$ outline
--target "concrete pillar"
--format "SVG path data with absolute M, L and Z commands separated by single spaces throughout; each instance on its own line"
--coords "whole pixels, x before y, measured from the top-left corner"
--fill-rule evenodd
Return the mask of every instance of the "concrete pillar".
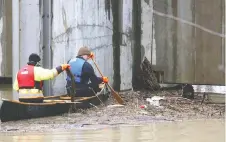
M 138 73 L 139 75 L 139 70 L 141 62 L 141 1 L 139 0 L 133 0 L 132 9 L 133 7 L 132 20 L 132 28 L 134 32 L 133 31 L 132 48 L 133 52 L 132 57 L 133 57 L 132 74 L 132 83 L 133 89 L 138 89 L 142 86 L 139 86 L 137 75 Z
M 11 58 L 13 58 L 12 62 L 13 68 L 13 80 L 15 80 L 17 71 L 18 71 L 20 66 L 18 65 L 20 65 L 19 58 L 19 47 L 20 49 L 19 42 L 19 0 L 13 0 L 12 3 L 12 34 L 13 32 L 12 41 L 12 53 L 13 57 Z M 18 97 L 17 92 L 13 91 L 13 100 L 18 100 Z
M 224 50 L 224 72 L 225 74 L 224 73 L 225 79 L 225 86 L 226 84 L 226 64 L 225 59 L 226 49 L 225 51 L 226 43 L 226 0 L 224 0 L 224 32 L 223 32 L 225 36 L 224 41 L 224 48 L 223 46 Z
M 8 66 L 12 64 L 12 0 L 6 0 L 8 1 L 2 0 L 0 0 L 0 77 L 12 77 L 12 66 Z
M 132 1 L 130 0 L 123 0 L 122 9 L 121 19 L 122 19 L 121 23 L 122 25 L 121 33 L 126 33 L 121 35 L 122 39 L 121 38 L 122 42 L 120 48 L 120 66 L 121 84 L 120 89 L 123 90 L 127 90 L 132 88 L 132 55 L 131 42 L 131 38 L 132 20 Z
M 196 8 L 195 12 L 196 18 L 196 24 L 210 30 L 212 32 L 206 32 L 208 31 L 196 27 L 195 35 L 196 43 L 195 41 L 196 46 L 195 71 L 195 84 L 214 84 L 219 85 L 219 84 L 223 85 L 225 81 L 224 79 L 225 73 L 220 69 L 223 63 L 222 64 L 222 59 L 224 59 L 222 52 L 224 52 L 222 46 L 223 36 L 222 38 L 221 34 L 215 34 L 218 33 L 222 33 L 222 25 L 223 9 L 225 9 L 221 6 L 223 5 L 223 0 L 215 1 L 209 0 L 205 0 L 205 2 L 200 1 L 196 1 Z
M 43 12 L 42 30 L 43 35 L 42 37 L 43 45 L 42 50 L 43 48 L 43 67 L 46 68 L 52 68 L 52 62 L 51 45 L 51 25 L 52 27 L 51 22 L 52 17 L 51 10 L 51 0 L 43 0 L 43 6 L 42 4 Z M 44 92 L 44 96 L 48 96 L 52 95 L 52 89 L 51 80 L 48 80 L 44 81 L 44 86 L 43 88 Z
M 145 1 L 141 1 L 141 5 L 142 10 L 141 17 L 141 28 L 142 32 L 141 37 L 141 44 L 143 47 L 141 49 L 141 59 L 142 61 L 145 55 L 150 62 L 152 61 L 152 52 L 153 54 L 153 58 L 156 57 L 154 50 L 152 50 L 153 46 L 153 44 L 152 46 L 154 38 L 153 31 L 153 2 L 152 0 L 149 0 Z
M 20 42 L 17 44 L 20 45 L 20 60 L 21 66 L 23 66 L 27 64 L 29 55 L 32 53 L 35 53 L 40 54 L 40 33 L 41 29 L 40 24 L 40 12 L 39 14 L 40 9 L 39 4 L 39 0 L 20 0 L 20 14 L 19 12 L 20 20 Z
M 193 20 L 193 7 L 192 9 L 193 0 L 188 0 L 184 1 L 178 1 L 177 6 L 177 16 L 182 20 L 178 20 L 177 23 L 177 52 L 176 50 L 177 65 L 176 72 L 177 72 L 175 81 L 179 83 L 188 82 L 186 83 L 191 83 L 194 81 L 195 77 L 195 71 L 194 66 L 195 62 L 194 57 L 195 59 L 195 46 L 194 48 L 195 39 L 193 35 L 193 27 L 189 25 L 182 22 L 180 21 L 183 20 L 189 21 L 196 22 L 194 21 Z

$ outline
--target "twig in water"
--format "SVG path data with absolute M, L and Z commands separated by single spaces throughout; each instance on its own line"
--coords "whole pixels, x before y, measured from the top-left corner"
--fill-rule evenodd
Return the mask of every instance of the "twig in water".
M 91 103 L 88 103 L 91 105 L 98 109 L 98 107 Z
M 206 97 L 206 93 L 204 91 L 203 97 L 201 103 L 202 105 Z
M 105 106 L 105 105 L 101 100 L 96 94 L 94 90 L 92 89 L 94 88 L 90 88 L 93 92 L 95 95 L 104 106 Z
M 138 101 L 139 101 L 137 97 L 137 109 L 138 107 Z

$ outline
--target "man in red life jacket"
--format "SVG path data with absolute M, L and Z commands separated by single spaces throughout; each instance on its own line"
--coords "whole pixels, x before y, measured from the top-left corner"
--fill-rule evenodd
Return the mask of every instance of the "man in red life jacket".
M 38 54 L 32 53 L 29 57 L 29 61 L 26 66 L 25 66 L 18 71 L 13 87 L 13 89 L 17 91 L 19 94 L 19 100 L 22 101 L 29 101 L 34 102 L 30 100 L 42 100 L 44 96 L 43 95 L 42 88 L 43 90 L 43 85 L 42 81 L 44 80 L 48 80 L 52 79 L 68 68 L 70 68 L 70 65 L 68 64 L 62 64 L 62 65 L 52 69 L 45 69 L 41 67 L 40 68 L 40 63 L 39 63 L 41 59 L 40 58 Z

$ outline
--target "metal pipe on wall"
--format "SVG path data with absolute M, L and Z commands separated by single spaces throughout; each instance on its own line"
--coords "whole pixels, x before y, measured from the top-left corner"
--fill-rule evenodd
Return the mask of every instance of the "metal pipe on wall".
M 51 43 L 51 32 L 52 10 L 52 0 L 42 0 L 43 15 L 42 28 L 43 48 L 42 46 L 43 52 L 43 67 L 46 68 L 52 68 L 52 60 Z M 52 94 L 52 85 L 51 80 L 47 80 L 49 81 L 44 81 L 44 87 L 43 85 L 44 92 L 44 96 L 48 96 Z
M 19 44 L 20 46 L 19 41 L 19 0 L 12 0 L 12 59 L 13 57 L 12 61 L 13 77 L 13 83 L 16 77 L 16 74 L 19 69 L 20 65 L 19 54 L 20 52 L 19 47 L 20 49 Z M 13 91 L 13 100 L 18 100 L 18 96 L 16 91 Z

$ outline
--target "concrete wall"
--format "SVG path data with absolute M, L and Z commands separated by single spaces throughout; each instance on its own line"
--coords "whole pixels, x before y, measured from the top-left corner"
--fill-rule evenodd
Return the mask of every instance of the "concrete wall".
M 41 43 L 40 45 L 41 39 L 41 35 L 40 37 L 42 25 L 40 9 L 41 5 L 40 0 L 20 0 L 20 67 L 26 65 L 28 61 L 28 58 L 31 53 L 35 53 L 40 54 L 41 52 Z
M 120 48 L 121 52 L 120 61 L 121 86 L 121 90 L 131 89 L 132 85 L 132 50 L 131 46 L 132 42 L 132 1 L 130 0 L 123 0 L 123 5 L 122 18 L 121 16 L 122 22 L 121 20 L 122 28 L 122 42 Z
M 223 18 L 224 0 L 213 1 L 209 0 L 202 1 L 188 0 L 145 0 L 141 2 L 141 29 L 142 33 L 141 38 L 142 51 L 141 59 L 145 56 L 150 60 L 153 65 L 160 66 L 165 72 L 165 82 L 209 83 L 220 84 L 224 84 L 224 73 L 225 55 L 224 38 L 222 38 L 223 24 L 222 25 Z M 54 67 L 66 62 L 71 58 L 76 56 L 78 49 L 82 46 L 89 46 L 95 54 L 95 59 L 104 75 L 109 76 L 111 85 L 113 81 L 114 70 L 113 65 L 113 44 L 112 40 L 113 30 L 113 20 L 110 0 L 67 0 L 67 2 L 60 0 L 54 0 L 52 6 L 53 10 L 52 31 L 52 49 L 53 57 L 52 62 Z M 20 66 L 25 65 L 28 57 L 30 53 L 35 52 L 42 55 L 42 41 L 41 36 L 42 24 L 41 17 L 42 13 L 40 0 L 20 0 L 20 45 L 18 45 L 20 49 Z M 121 3 L 122 7 L 119 12 L 121 16 L 119 22 L 122 38 L 120 42 L 120 64 L 121 90 L 132 88 L 132 47 L 133 41 L 132 4 L 132 0 L 123 0 Z M 11 41 L 12 37 L 11 32 L 11 0 L 0 0 L 0 38 L 1 42 L 0 47 L 0 76 L 12 76 L 12 69 L 11 64 L 12 60 Z M 53 94 L 60 94 L 65 93 L 65 72 L 52 81 Z M 196 25 L 201 25 L 204 29 L 200 28 Z M 205 28 L 213 32 L 206 31 Z M 96 73 L 99 74 L 94 66 Z
M 79 48 L 83 46 L 87 46 L 92 49 L 95 55 L 95 59 L 100 69 L 104 75 L 109 77 L 111 83 L 112 83 L 113 71 L 113 59 L 112 54 L 113 50 L 112 45 L 112 16 L 111 11 L 108 7 L 108 0 L 83 0 L 81 1 L 69 0 L 66 2 L 62 0 L 53 0 L 53 20 L 52 29 L 53 65 L 54 67 L 60 64 L 65 63 L 71 58 L 76 56 Z M 66 75 L 63 73 L 56 78 L 53 82 L 53 94 L 61 94 L 65 92 Z M 94 65 L 93 66 L 98 76 L 99 75 Z
M 225 84 L 224 76 L 225 76 L 224 66 L 225 54 L 225 47 L 222 43 L 223 39 L 220 35 L 222 33 L 223 23 L 222 23 L 224 7 L 224 0 L 220 0 L 216 1 L 207 0 L 204 2 L 200 1 L 196 2 L 196 7 L 195 11 L 196 19 L 196 23 L 212 31 L 213 32 L 207 32 L 196 28 L 195 34 L 196 42 L 196 51 L 195 82 L 215 83 L 218 84 Z M 219 33 L 219 35 L 217 34 L 213 34 L 215 33 Z
M 225 49 L 224 42 L 224 37 L 222 32 L 223 22 L 222 24 L 224 9 L 224 0 L 213 1 L 209 0 L 202 1 L 188 0 L 185 1 L 181 0 L 161 0 L 157 1 L 154 1 L 154 20 L 155 32 L 154 36 L 156 40 L 156 56 L 157 60 L 156 65 L 161 66 L 165 72 L 164 81 L 167 82 L 183 83 L 204 84 L 224 84 L 225 80 L 224 72 Z
M 11 67 L 12 59 L 12 42 L 11 44 L 12 36 L 12 29 L 11 31 L 12 23 L 12 11 L 11 13 L 12 1 L 10 0 L 0 0 L 0 76 L 5 77 L 11 77 L 12 75 L 12 65 Z
M 141 12 L 142 17 L 141 26 L 142 33 L 141 40 L 141 44 L 143 48 L 141 49 L 144 50 L 141 54 L 142 59 L 145 55 L 149 61 L 154 65 L 156 64 L 156 52 L 155 37 L 153 35 L 153 29 L 154 31 L 153 23 L 154 25 L 153 16 L 153 0 L 144 0 L 141 2 L 142 14 Z
M 20 67 L 26 65 L 26 64 L 28 60 L 28 56 L 33 52 L 40 53 L 40 44 L 41 22 L 41 18 L 39 10 L 39 0 L 21 0 L 20 3 L 20 45 L 18 45 L 18 48 L 20 48 Z M 12 75 L 12 0 L 1 0 L 0 3 L 0 37 L 1 41 L 0 48 L 0 76 L 4 76 L 11 77 Z
M 177 45 L 176 50 L 177 48 L 176 57 L 176 67 L 177 65 L 175 76 L 176 74 L 175 81 L 182 82 L 195 82 L 195 69 L 194 65 L 196 64 L 195 61 L 196 55 L 195 50 L 196 50 L 194 33 L 194 27 L 193 27 L 178 20 L 177 23 Z M 195 10 L 193 6 L 193 0 L 189 0 L 183 1 L 179 0 L 177 3 L 177 17 L 181 19 L 195 23 L 195 18 L 192 12 Z
M 171 66 L 173 62 L 167 62 L 169 57 L 170 59 L 172 56 L 171 49 L 172 51 L 171 46 L 166 46 L 168 45 L 167 43 L 168 39 L 172 40 L 172 38 L 168 36 L 167 18 L 157 15 L 154 12 L 153 19 L 153 24 L 154 28 L 153 39 L 155 39 L 156 43 L 156 49 L 154 50 L 156 53 L 151 54 L 157 56 L 154 58 L 153 56 L 152 64 L 158 66 L 160 66 L 165 67 L 161 69 L 165 71 L 165 79 L 169 79 L 171 75 L 169 77 L 168 72 L 168 64 L 171 64 Z M 153 3 L 153 10 L 162 13 L 168 13 L 168 11 L 167 11 L 171 4 L 170 5 L 169 1 L 163 0 L 157 0 L 159 1 L 154 0 Z M 170 56 L 165 55 L 167 54 L 170 54 Z M 171 26 L 169 22 L 168 27 L 169 26 Z M 172 14 L 170 11 L 169 14 Z M 168 21 L 170 22 L 172 21 Z
M 57 66 L 60 62 L 61 63 L 65 62 L 75 55 L 80 47 L 85 45 L 90 47 L 94 52 L 96 56 L 96 60 L 104 74 L 110 77 L 110 81 L 112 84 L 113 75 L 112 40 L 112 29 L 113 31 L 112 22 L 112 9 L 108 9 L 110 13 L 110 20 L 108 17 L 108 11 L 106 11 L 106 0 L 102 0 L 94 1 L 90 0 L 76 1 L 69 1 L 65 3 L 59 0 L 55 0 L 53 4 L 53 41 L 53 66 Z M 120 21 L 122 40 L 120 46 L 120 64 L 121 90 L 130 89 L 132 86 L 132 50 L 131 46 L 132 42 L 132 1 L 128 0 L 122 0 L 122 5 Z M 153 31 L 152 22 L 152 8 L 153 4 L 152 0 L 147 1 L 142 1 L 142 32 L 143 30 L 142 39 L 142 54 L 146 56 L 149 59 L 153 58 L 153 62 L 155 62 L 155 46 L 152 45 L 152 29 Z M 62 84 L 65 84 L 65 74 L 62 74 L 58 77 L 57 77 L 53 83 L 53 87 L 54 93 L 64 93 L 60 90 L 64 90 Z M 152 51 L 152 47 L 154 48 Z

